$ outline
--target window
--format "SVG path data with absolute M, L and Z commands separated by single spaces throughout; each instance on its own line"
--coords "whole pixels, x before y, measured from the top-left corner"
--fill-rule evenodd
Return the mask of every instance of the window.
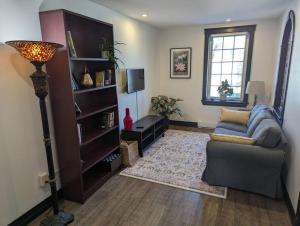
M 202 103 L 206 105 L 235 106 L 247 106 L 248 102 L 248 98 L 245 92 L 246 85 L 250 77 L 252 52 L 255 27 L 255 25 L 245 26 L 225 28 L 205 29 L 205 46 L 204 69 L 203 96 Z M 233 94 L 224 101 L 221 101 L 217 90 L 221 83 L 221 82 L 227 80 L 233 89 Z
M 285 107 L 288 85 L 290 67 L 293 47 L 294 40 L 295 24 L 295 15 L 293 11 L 290 11 L 289 14 L 288 19 L 286 23 L 282 39 L 281 48 L 280 59 L 277 78 L 277 82 L 275 95 L 274 106 L 274 114 L 277 120 L 281 125 L 283 124 Z

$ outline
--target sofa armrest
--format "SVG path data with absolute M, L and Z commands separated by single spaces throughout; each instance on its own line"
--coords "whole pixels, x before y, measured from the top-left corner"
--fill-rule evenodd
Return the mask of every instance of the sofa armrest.
M 272 148 L 272 149 L 254 145 L 249 145 L 230 143 L 226 142 L 212 141 L 207 142 L 207 162 L 211 158 L 218 158 L 230 161 L 239 162 L 243 164 L 246 164 L 267 167 L 278 167 L 282 165 L 285 159 L 285 152 L 280 149 Z

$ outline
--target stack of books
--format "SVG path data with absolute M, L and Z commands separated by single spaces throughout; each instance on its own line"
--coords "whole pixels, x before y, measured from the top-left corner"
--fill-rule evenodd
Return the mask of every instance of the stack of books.
M 105 129 L 106 128 L 112 128 L 114 125 L 114 112 L 104 112 L 101 117 L 101 128 Z

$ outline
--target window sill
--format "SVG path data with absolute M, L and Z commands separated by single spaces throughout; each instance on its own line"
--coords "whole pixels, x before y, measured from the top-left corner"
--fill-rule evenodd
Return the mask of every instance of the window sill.
M 238 107 L 245 107 L 250 103 L 246 102 L 236 101 L 230 100 L 226 101 L 216 100 L 202 100 L 202 104 L 204 105 L 221 106 Z

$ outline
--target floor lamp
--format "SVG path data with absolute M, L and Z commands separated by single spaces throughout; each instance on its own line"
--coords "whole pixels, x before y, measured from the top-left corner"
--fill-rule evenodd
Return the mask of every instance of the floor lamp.
M 48 75 L 42 71 L 42 66 L 47 62 L 52 59 L 57 49 L 63 47 L 63 45 L 55 43 L 44 42 L 36 41 L 10 41 L 5 43 L 10 45 L 20 52 L 23 57 L 27 59 L 35 66 L 36 70 L 30 77 L 31 77 L 35 91 L 36 96 L 39 98 L 40 107 L 43 129 L 44 141 L 46 152 L 48 168 L 49 176 L 49 183 L 51 190 L 51 196 L 52 204 L 54 215 L 52 215 L 43 220 L 40 225 L 62 226 L 70 223 L 74 220 L 74 216 L 72 214 L 65 212 L 59 210 L 55 174 L 54 167 L 51 144 L 49 129 L 47 112 L 45 99 L 48 94 Z
M 246 94 L 250 95 L 254 95 L 254 99 L 253 106 L 254 107 L 257 103 L 258 96 L 265 96 L 265 85 L 264 81 L 249 81 L 247 84 L 246 90 Z

